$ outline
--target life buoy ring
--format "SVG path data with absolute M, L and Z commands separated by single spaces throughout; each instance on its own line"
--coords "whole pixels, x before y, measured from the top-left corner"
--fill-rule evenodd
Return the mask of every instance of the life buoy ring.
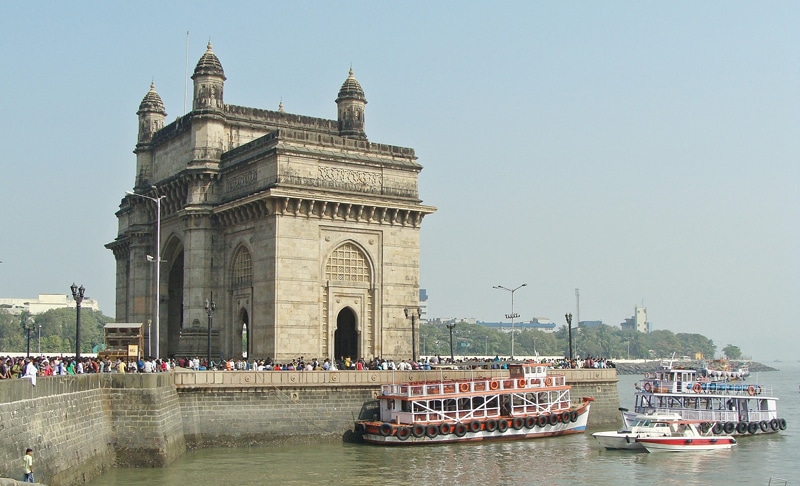
M 491 381 L 489 384 L 490 391 L 491 390 L 497 390 L 499 387 L 499 382 L 495 381 Z
M 646 382 L 644 385 L 644 390 L 647 392 L 651 392 L 652 388 L 652 386 L 650 382 Z
M 702 385 L 699 383 L 694 383 L 693 387 L 692 385 L 692 390 L 696 393 L 700 393 L 702 390 Z
M 526 387 L 526 381 L 523 379 L 519 379 L 517 383 L 517 384 L 519 388 L 523 388 Z
M 469 430 L 474 433 L 479 432 L 481 429 L 481 424 L 479 421 L 475 420 L 469 423 Z
M 647 372 L 644 374 L 644 378 L 646 379 L 650 379 L 651 377 L 649 372 Z
M 723 427 L 724 432 L 729 435 L 733 433 L 736 428 L 736 424 L 733 422 L 726 422 Z
M 498 426 L 498 421 L 494 419 L 490 419 L 485 422 L 485 430 L 491 432 L 497 430 Z
M 570 412 L 570 421 L 574 423 L 575 422 L 578 420 L 579 415 L 577 411 L 574 410 Z
M 397 429 L 396 436 L 399 440 L 404 441 L 408 439 L 410 435 L 410 431 L 408 427 L 402 426 Z
M 754 396 L 756 391 L 754 386 L 752 385 L 750 385 L 747 390 L 748 395 L 753 396 Z
M 525 427 L 529 429 L 531 429 L 535 427 L 537 422 L 536 423 L 536 418 L 532 416 L 530 416 L 525 418 Z
M 442 435 L 447 435 L 453 432 L 453 428 L 452 424 L 446 422 L 439 425 L 439 433 Z
M 498 421 L 497 425 L 497 429 L 500 433 L 504 433 L 508 430 L 509 426 L 507 420 L 502 419 Z
M 551 376 L 550 378 L 549 376 L 545 378 L 545 385 L 547 386 L 551 386 L 553 382 Z
M 420 424 L 415 424 L 411 429 L 411 433 L 414 437 L 419 438 L 420 438 L 424 435 L 426 430 L 424 425 Z
M 525 425 L 525 421 L 526 420 L 521 417 L 515 417 L 512 422 L 512 425 L 515 430 L 521 430 Z
M 466 424 L 458 422 L 454 427 L 454 434 L 458 437 L 462 437 L 467 434 L 467 429 Z
M 459 387 L 459 389 L 462 393 L 467 392 L 469 391 L 469 387 L 470 388 L 468 383 L 461 383 Z
M 426 436 L 429 438 L 434 438 L 438 435 L 439 429 L 440 428 L 435 425 L 431 424 L 426 427 Z
M 393 428 L 391 424 L 387 422 L 385 422 L 381 424 L 379 431 L 382 436 L 388 436 L 392 434 Z
M 756 393 L 757 395 L 761 395 L 762 391 L 762 387 L 759 385 L 757 385 L 756 388 Z
M 540 427 L 545 427 L 548 423 L 548 421 L 547 416 L 543 415 L 539 415 L 537 419 L 537 425 Z

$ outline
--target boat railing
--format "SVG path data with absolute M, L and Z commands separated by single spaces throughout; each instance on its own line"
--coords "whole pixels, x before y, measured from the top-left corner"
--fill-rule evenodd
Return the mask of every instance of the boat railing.
M 380 387 L 382 395 L 398 396 L 411 398 L 441 395 L 451 395 L 461 393 L 509 391 L 534 391 L 550 387 L 561 387 L 566 386 L 566 379 L 564 375 L 550 375 L 533 377 L 496 379 L 490 378 L 471 380 L 462 380 L 427 382 L 417 382 L 385 384 Z
M 644 379 L 642 387 L 645 392 L 660 393 L 680 393 L 684 394 L 697 393 L 736 395 L 737 396 L 747 396 L 772 395 L 772 388 L 754 384 L 705 381 L 678 381 L 651 379 Z

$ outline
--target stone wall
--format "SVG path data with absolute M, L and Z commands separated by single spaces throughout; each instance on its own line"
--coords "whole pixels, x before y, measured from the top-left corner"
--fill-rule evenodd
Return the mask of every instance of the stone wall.
M 21 379 L 0 381 L 0 474 L 16 477 L 25 447 L 34 449 L 37 480 L 53 486 L 83 484 L 112 467 L 163 467 L 169 465 L 189 448 L 216 446 L 248 446 L 290 437 L 346 437 L 358 417 L 373 404 L 382 383 L 485 376 L 506 377 L 506 372 L 499 370 L 462 371 L 443 370 L 436 372 L 199 372 L 181 371 L 159 374 L 110 374 L 39 378 L 36 387 Z M 589 427 L 618 426 L 619 420 L 616 372 L 609 370 L 559 370 L 553 373 L 565 374 L 575 403 L 585 396 L 595 397 L 589 420 Z

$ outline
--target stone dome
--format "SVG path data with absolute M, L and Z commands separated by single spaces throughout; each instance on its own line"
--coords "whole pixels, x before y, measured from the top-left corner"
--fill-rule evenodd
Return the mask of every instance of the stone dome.
M 150 89 L 141 102 L 137 111 L 137 115 L 144 113 L 157 113 L 166 116 L 166 113 L 164 105 L 160 96 L 157 92 L 155 88 L 154 82 L 151 82 Z
M 341 100 L 348 99 L 358 100 L 366 103 L 366 100 L 364 92 L 359 82 L 355 79 L 353 70 L 351 67 L 348 78 L 344 82 L 340 90 L 336 101 L 337 103 Z
M 213 51 L 211 42 L 209 41 L 207 46 L 207 50 L 199 60 L 195 68 L 192 78 L 199 75 L 214 75 L 219 76 L 225 79 L 224 71 L 219 60 Z

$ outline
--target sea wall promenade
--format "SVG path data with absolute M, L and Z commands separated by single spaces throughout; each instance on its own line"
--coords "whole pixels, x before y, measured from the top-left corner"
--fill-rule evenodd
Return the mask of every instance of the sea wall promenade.
M 15 476 L 26 447 L 34 448 L 37 479 L 53 486 L 82 484 L 112 467 L 166 467 L 190 448 L 217 446 L 245 447 L 281 439 L 326 436 L 330 439 L 346 438 L 361 410 L 376 397 L 382 383 L 477 377 L 506 377 L 506 370 L 368 371 L 304 372 L 236 371 L 214 372 L 179 370 L 166 373 L 144 374 L 90 374 L 74 376 L 39 377 L 35 388 L 26 379 L 0 380 L 0 470 L 3 476 Z M 595 398 L 589 421 L 590 427 L 617 426 L 619 421 L 616 371 L 612 369 L 577 369 L 573 370 L 554 370 L 553 374 L 564 374 L 572 389 L 573 401 L 587 395 Z

